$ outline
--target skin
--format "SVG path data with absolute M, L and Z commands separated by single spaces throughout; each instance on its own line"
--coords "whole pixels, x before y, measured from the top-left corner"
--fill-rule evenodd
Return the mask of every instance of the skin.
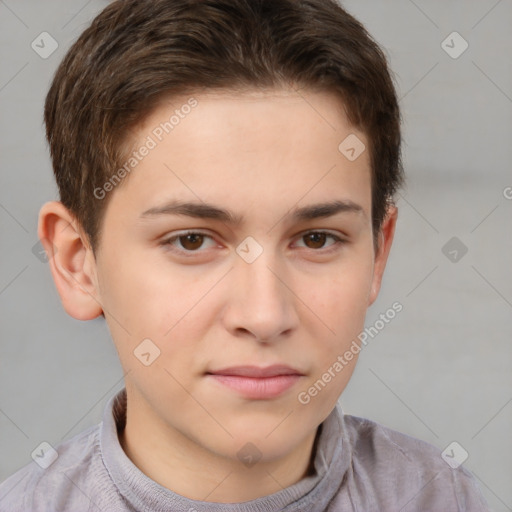
M 145 474 L 163 486 L 192 499 L 226 503 L 246 501 L 277 492 L 311 474 L 312 447 L 318 427 L 331 412 L 354 371 L 357 355 L 307 404 L 299 403 L 297 395 L 312 386 L 363 331 L 366 311 L 377 297 L 396 226 L 397 208 L 390 205 L 375 248 L 372 241 L 370 163 L 368 150 L 351 163 L 338 149 L 340 142 L 353 133 L 369 148 L 367 137 L 349 124 L 339 99 L 328 93 L 286 90 L 241 93 L 213 92 L 195 95 L 198 105 L 133 170 L 109 197 L 99 249 L 95 258 L 79 225 L 59 201 L 45 204 L 40 211 L 39 234 L 48 252 L 51 271 L 66 312 L 78 320 L 92 319 L 104 313 L 124 371 L 128 396 L 127 425 L 119 440 L 128 456 Z M 276 398 L 262 400 L 248 399 L 204 376 L 208 370 L 247 364 L 266 366 L 282 362 L 301 370 L 304 374 L 292 388 Z M 241 225 L 230 225 L 224 221 L 169 215 L 141 218 L 141 213 L 173 199 L 211 203 L 245 217 Z M 295 208 L 333 200 L 350 200 L 362 206 L 362 212 L 341 212 L 331 217 L 295 222 L 290 215 Z M 189 98 L 174 98 L 159 105 L 127 142 L 138 148 L 150 133 Z M 147 337 L 160 349 L 160 355 L 147 367 L 132 352 Z M 250 235 L 264 250 L 254 262 L 248 264 L 235 250 Z M 236 454 L 249 441 L 259 449 L 261 460 L 247 468 Z M 190 228 L 209 235 L 192 241 L 183 236 L 166 246 L 163 241 Z M 329 236 L 311 240 L 304 232 L 326 230 L 346 241 L 341 245 Z

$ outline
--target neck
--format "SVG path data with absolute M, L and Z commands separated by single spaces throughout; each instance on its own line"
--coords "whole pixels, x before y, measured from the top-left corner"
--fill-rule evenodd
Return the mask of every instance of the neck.
M 249 467 L 242 466 L 239 460 L 214 453 L 177 430 L 160 421 L 147 421 L 152 416 L 137 406 L 137 412 L 132 413 L 128 401 L 125 427 L 118 432 L 120 443 L 125 453 L 142 472 L 157 483 L 189 499 L 222 503 L 234 503 L 248 501 L 275 493 L 296 483 L 307 476 L 315 474 L 313 462 L 321 426 L 310 434 L 289 453 L 279 459 L 261 460 Z M 121 420 L 120 428 L 124 427 Z

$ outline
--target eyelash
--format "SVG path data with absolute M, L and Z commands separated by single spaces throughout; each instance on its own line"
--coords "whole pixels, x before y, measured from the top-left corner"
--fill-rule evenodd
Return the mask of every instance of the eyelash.
M 198 235 L 212 239 L 214 238 L 205 232 L 197 231 L 186 231 L 173 236 L 162 241 L 161 245 L 169 249 L 174 252 L 177 252 L 188 257 L 192 257 L 204 251 L 196 250 L 183 250 L 172 247 L 173 242 L 183 237 L 190 235 Z M 319 253 L 328 254 L 340 248 L 339 247 L 347 242 L 346 240 L 334 234 L 327 231 L 316 230 L 312 230 L 301 234 L 300 239 L 312 234 L 324 234 L 335 240 L 335 243 L 330 246 L 327 250 L 321 249 L 310 249 L 311 251 Z

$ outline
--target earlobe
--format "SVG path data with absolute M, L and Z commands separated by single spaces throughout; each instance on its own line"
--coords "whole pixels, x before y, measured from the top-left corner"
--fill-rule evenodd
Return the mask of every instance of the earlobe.
M 88 320 L 98 317 L 103 310 L 99 300 L 95 261 L 85 235 L 81 231 L 75 218 L 61 202 L 51 201 L 43 205 L 39 213 L 38 235 L 48 255 L 48 260 L 54 281 L 65 311 L 71 316 L 79 320 Z
M 369 295 L 368 306 L 370 306 L 376 299 L 380 290 L 383 275 L 391 247 L 395 231 L 398 212 L 398 208 L 394 205 L 389 205 L 386 216 L 382 224 L 379 236 L 379 245 L 375 258 L 373 276 L 370 294 Z

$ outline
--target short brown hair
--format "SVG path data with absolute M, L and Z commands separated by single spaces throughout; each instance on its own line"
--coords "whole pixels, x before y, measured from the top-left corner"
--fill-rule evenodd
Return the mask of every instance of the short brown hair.
M 241 90 L 295 85 L 299 88 L 333 92 L 342 100 L 350 122 L 366 134 L 370 147 L 372 199 L 372 225 L 375 243 L 389 204 L 404 179 L 400 151 L 400 115 L 397 97 L 384 53 L 359 22 L 333 0 L 115 0 L 103 10 L 72 46 L 58 68 L 46 99 L 44 114 L 48 142 L 61 201 L 76 218 L 87 235 L 93 251 L 99 246 L 102 221 L 108 198 L 98 200 L 94 191 L 109 179 L 123 162 L 122 145 L 130 130 L 145 118 L 164 97 L 210 89 Z

